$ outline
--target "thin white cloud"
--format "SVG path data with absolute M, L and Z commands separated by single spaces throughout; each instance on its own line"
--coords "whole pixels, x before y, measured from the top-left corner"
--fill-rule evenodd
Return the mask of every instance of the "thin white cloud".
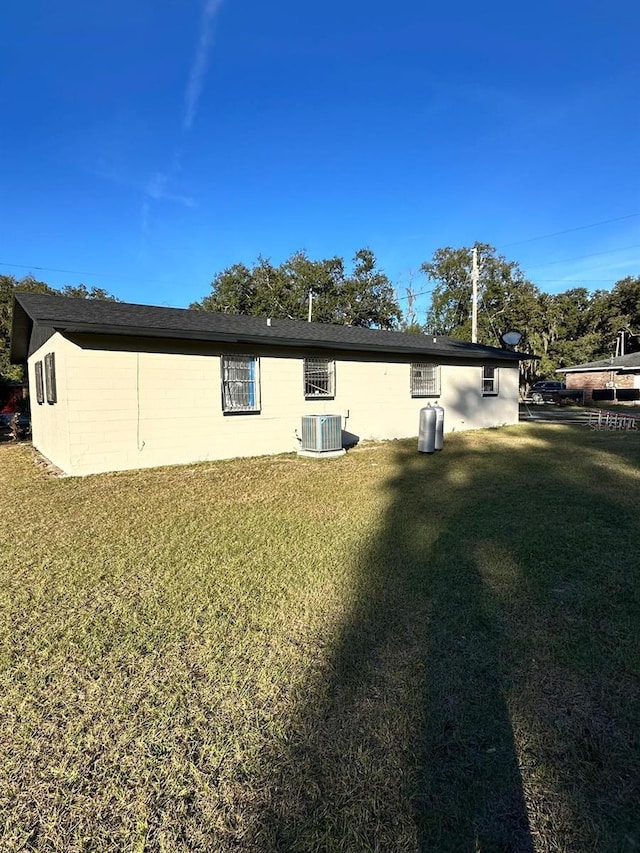
M 150 198 L 156 201 L 169 201 L 187 207 L 195 207 L 195 200 L 190 196 L 172 192 L 166 189 L 171 176 L 164 172 L 157 172 L 148 183 L 145 189 L 145 195 Z
M 223 0 L 205 0 L 198 41 L 190 72 L 189 78 L 185 94 L 185 109 L 183 125 L 185 132 L 191 128 L 196 115 L 208 65 L 210 49 L 213 39 L 213 24 L 215 16 L 222 4 Z

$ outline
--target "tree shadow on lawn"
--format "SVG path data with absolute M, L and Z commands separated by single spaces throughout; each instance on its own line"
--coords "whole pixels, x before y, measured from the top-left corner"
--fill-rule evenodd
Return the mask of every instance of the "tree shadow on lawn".
M 251 834 L 258 849 L 288 851 L 434 851 L 633 850 L 640 841 L 636 813 L 640 792 L 640 749 L 637 736 L 638 646 L 633 627 L 640 607 L 629 555 L 640 551 L 637 517 L 638 482 L 614 470 L 617 463 L 638 460 L 638 444 L 561 427 L 563 443 L 547 441 L 549 427 L 511 433 L 508 455 L 501 437 L 494 453 L 471 437 L 449 439 L 442 454 L 420 457 L 411 442 L 397 447 L 397 476 L 388 485 L 390 503 L 378 537 L 358 563 L 353 603 L 325 663 L 311 673 L 296 697 L 297 713 L 287 721 L 273 755 L 265 756 L 264 804 Z M 582 472 L 599 464 L 598 495 L 586 488 Z

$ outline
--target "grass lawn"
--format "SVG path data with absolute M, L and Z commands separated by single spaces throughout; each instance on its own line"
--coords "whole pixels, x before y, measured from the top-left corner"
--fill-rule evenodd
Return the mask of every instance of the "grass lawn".
M 46 478 L 27 445 L 0 445 L 0 851 L 15 851 L 344 851 L 493 853 L 499 851 L 640 851 L 640 433 L 596 433 L 580 427 L 530 425 L 448 436 L 443 454 L 419 456 L 413 441 L 364 446 L 324 463 L 284 456 L 73 479 Z

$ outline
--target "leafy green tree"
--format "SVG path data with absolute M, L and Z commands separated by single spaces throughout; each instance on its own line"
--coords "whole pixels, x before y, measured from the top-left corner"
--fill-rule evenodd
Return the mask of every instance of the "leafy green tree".
M 603 350 L 605 355 L 615 351 L 616 338 L 621 331 L 625 333 L 625 344 L 628 352 L 640 350 L 640 276 L 635 277 L 629 276 L 616 283 L 611 292 L 601 291 L 596 296 L 598 303 L 598 327 L 602 337 Z
M 40 293 L 54 293 L 53 289 L 44 282 L 36 280 L 33 276 L 27 276 L 19 280 L 10 275 L 0 275 L 0 380 L 9 381 L 22 380 L 23 370 L 20 365 L 10 365 L 9 358 L 10 340 L 13 304 L 13 295 L 15 291 L 26 291 Z
M 217 274 L 212 281 L 211 293 L 189 307 L 196 309 L 303 320 L 307 319 L 310 294 L 312 298 L 312 317 L 313 321 L 392 329 L 400 322 L 401 313 L 395 293 L 389 279 L 378 267 L 374 254 L 369 248 L 356 251 L 351 270 L 347 272 L 343 259 L 336 257 L 315 261 L 300 250 L 276 267 L 267 259 L 259 257 L 252 268 L 239 263 Z
M 619 331 L 626 330 L 627 350 L 640 349 L 640 277 L 628 277 L 616 283 L 611 291 L 599 291 L 592 294 L 584 288 L 573 288 L 559 294 L 543 293 L 525 277 L 517 263 L 508 260 L 489 245 L 478 243 L 479 279 L 478 341 L 482 343 L 501 346 L 501 337 L 506 331 L 517 330 L 523 335 L 517 348 L 540 356 L 539 362 L 523 362 L 521 377 L 525 386 L 540 377 L 550 377 L 558 368 L 595 360 L 613 352 Z M 472 247 L 456 249 L 448 247 L 436 250 L 431 261 L 424 263 L 422 269 L 434 284 L 431 308 L 427 315 L 427 330 L 471 340 L 471 279 Z
M 66 285 L 59 291 L 55 291 L 66 297 L 115 302 L 120 302 L 121 300 L 114 296 L 104 289 L 95 287 L 88 288 L 83 284 L 77 285 Z
M 251 270 L 243 264 L 236 264 L 215 275 L 212 284 L 212 293 L 206 296 L 199 302 L 192 303 L 189 308 L 222 313 L 243 314 L 250 313 L 250 308 L 255 298 L 255 286 Z
M 574 288 L 555 295 L 541 294 L 541 303 L 543 307 L 540 336 L 542 341 L 540 371 L 541 375 L 549 375 L 558 368 L 586 362 L 597 358 L 600 353 L 601 337 L 596 328 L 596 313 L 593 296 L 584 288 Z
M 517 349 L 538 354 L 542 342 L 540 332 L 543 309 L 538 288 L 527 280 L 518 264 L 497 253 L 495 248 L 485 243 L 477 243 L 479 272 L 478 301 L 478 342 L 493 346 L 503 347 L 502 336 L 509 331 L 519 331 L 522 336 Z M 471 340 L 472 262 L 472 247 L 455 248 L 448 247 L 436 250 L 431 261 L 424 263 L 421 268 L 434 285 L 431 306 L 427 314 L 426 328 L 428 332 L 455 337 L 464 340 Z M 526 362 L 522 364 L 521 378 L 528 385 L 536 375 L 536 362 Z
M 357 251 L 354 256 L 352 273 L 345 278 L 339 293 L 337 312 L 339 320 L 348 325 L 389 329 L 394 327 L 400 322 L 401 312 L 392 286 L 387 276 L 378 268 L 374 253 L 368 247 Z
M 23 368 L 19 365 L 11 365 L 9 361 L 9 353 L 13 303 L 13 294 L 18 291 L 52 294 L 59 293 L 66 296 L 78 298 L 118 301 L 115 297 L 102 288 L 88 288 L 83 284 L 75 286 L 65 286 L 61 291 L 53 288 L 44 282 L 40 281 L 29 275 L 19 280 L 10 275 L 0 275 L 0 382 L 14 381 L 23 379 Z

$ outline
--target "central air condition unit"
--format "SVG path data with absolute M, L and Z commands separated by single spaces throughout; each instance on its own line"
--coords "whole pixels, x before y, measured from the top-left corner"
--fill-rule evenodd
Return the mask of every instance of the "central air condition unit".
M 342 450 L 341 415 L 307 415 L 302 417 L 302 451 L 322 452 L 337 451 Z

